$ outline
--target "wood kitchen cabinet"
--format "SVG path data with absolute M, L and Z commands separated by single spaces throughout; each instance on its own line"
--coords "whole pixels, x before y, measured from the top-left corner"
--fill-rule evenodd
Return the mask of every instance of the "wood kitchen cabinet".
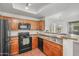
M 9 21 L 9 29 L 15 31 L 19 30 L 18 29 L 18 22 L 20 22 L 16 19 L 12 19 L 10 20 Z
M 38 37 L 32 37 L 32 49 L 38 48 Z
M 35 30 L 44 30 L 45 28 L 45 22 L 41 20 L 42 21 L 33 21 L 32 24 L 32 29 Z
M 40 30 L 44 30 L 45 28 L 45 21 L 41 20 L 42 21 L 38 21 L 38 29 Z
M 19 52 L 19 48 L 18 41 L 18 37 L 11 37 L 10 44 L 10 55 L 17 55 Z
M 9 30 L 13 30 L 14 31 L 18 30 L 18 19 L 12 18 L 13 17 L 4 16 L 0 16 L 0 18 L 2 18 L 4 20 L 8 20 Z
M 9 29 L 15 31 L 20 30 L 18 28 L 18 24 L 21 23 L 27 23 L 31 24 L 31 30 L 44 30 L 45 28 L 45 21 L 44 20 L 36 21 L 28 19 L 23 19 L 15 18 L 7 16 L 0 16 L 0 18 L 4 19 L 8 19 L 9 21 Z
M 37 21 L 32 21 L 31 24 L 31 29 L 33 30 L 37 30 Z
M 36 21 L 27 19 L 25 20 L 20 20 L 19 22 L 23 24 L 26 24 L 27 23 L 31 25 L 31 29 L 29 30 L 38 30 L 37 25 L 38 27 L 38 23 L 37 22 L 39 21 Z
M 60 45 L 53 42 L 47 41 L 49 40 L 44 40 L 43 47 L 43 49 L 44 53 L 48 56 L 62 56 L 63 55 L 63 51 L 62 53 L 63 50 L 63 47 Z
M 23 24 L 23 23 L 26 24 L 24 23 L 29 23 L 31 26 L 31 30 L 44 30 L 45 28 L 45 21 L 42 20 L 40 21 L 28 20 L 20 20 L 19 22 Z

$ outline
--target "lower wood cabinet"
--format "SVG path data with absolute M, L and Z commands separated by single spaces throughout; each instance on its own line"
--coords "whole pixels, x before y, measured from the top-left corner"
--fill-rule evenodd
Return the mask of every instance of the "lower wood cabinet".
M 43 45 L 43 49 L 44 53 L 48 56 L 62 56 L 63 55 L 63 51 L 62 53 L 63 49 L 62 45 L 57 44 L 53 42 L 47 41 L 49 40 L 44 40 Z
M 17 55 L 19 52 L 19 48 L 18 41 L 18 37 L 12 37 L 10 43 L 10 55 Z
M 45 39 L 41 39 L 43 40 L 43 52 L 48 56 L 62 56 L 63 54 L 63 46 L 53 42 L 49 41 Z M 15 55 L 19 54 L 19 50 L 18 37 L 11 37 L 10 46 L 10 55 Z M 32 49 L 38 48 L 38 36 L 33 36 L 32 39 Z
M 32 49 L 38 48 L 38 37 L 32 37 Z

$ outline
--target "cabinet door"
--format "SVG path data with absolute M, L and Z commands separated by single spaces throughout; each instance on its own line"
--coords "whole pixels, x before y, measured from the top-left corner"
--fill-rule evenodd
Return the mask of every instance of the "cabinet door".
M 62 56 L 63 54 L 63 46 L 53 42 L 51 42 L 49 43 L 52 49 L 53 55 L 54 56 Z
M 44 40 L 44 53 L 49 56 L 61 56 L 62 54 L 62 46 L 55 43 L 51 42 L 47 40 Z
M 18 30 L 18 20 L 14 19 L 10 19 L 12 20 L 9 20 L 9 26 L 10 30 Z
M 32 49 L 38 48 L 38 37 L 32 37 Z
M 43 47 L 44 50 L 43 50 L 46 55 L 48 56 L 52 56 L 53 55 L 52 50 L 50 45 L 48 45 L 48 42 L 44 40 Z
M 43 21 L 39 21 L 39 30 L 44 30 L 45 28 L 45 22 Z
M 41 30 L 44 30 L 45 28 L 45 21 L 41 21 L 41 28 L 42 26 Z
M 12 37 L 10 43 L 10 53 L 11 55 L 15 55 L 19 53 L 19 48 L 18 41 L 18 37 Z
M 37 22 L 36 21 L 32 21 L 31 23 L 32 27 L 31 26 L 32 30 L 37 30 Z

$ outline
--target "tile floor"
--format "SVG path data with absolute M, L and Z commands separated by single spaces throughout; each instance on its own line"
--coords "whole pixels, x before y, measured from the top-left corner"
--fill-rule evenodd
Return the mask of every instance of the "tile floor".
M 37 48 L 35 49 L 34 49 L 30 51 L 17 55 L 15 56 L 44 56 L 46 55 Z

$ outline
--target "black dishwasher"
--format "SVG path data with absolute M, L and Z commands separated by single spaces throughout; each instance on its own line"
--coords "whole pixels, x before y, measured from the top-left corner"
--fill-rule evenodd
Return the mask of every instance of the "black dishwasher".
M 38 47 L 43 53 L 43 39 L 39 37 L 38 38 Z

